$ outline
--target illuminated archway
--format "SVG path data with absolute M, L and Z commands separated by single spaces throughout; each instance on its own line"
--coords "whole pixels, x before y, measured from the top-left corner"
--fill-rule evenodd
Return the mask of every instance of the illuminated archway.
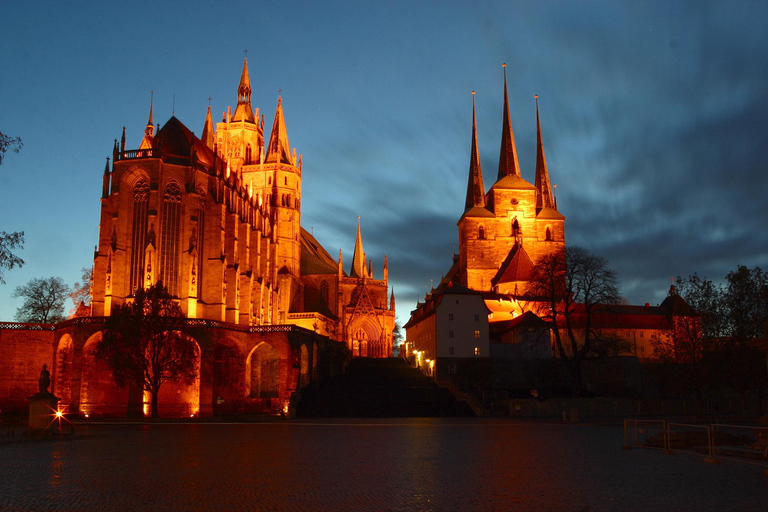
M 279 365 L 280 361 L 279 356 L 272 346 L 263 342 L 255 347 L 247 359 L 246 368 L 246 387 L 247 397 L 252 398 L 279 398 Z
M 194 344 L 195 352 L 195 366 L 197 369 L 197 375 L 192 383 L 188 384 L 171 380 L 162 384 L 158 396 L 158 409 L 160 417 L 188 417 L 197 416 L 200 404 L 200 373 L 201 351 L 199 346 L 196 340 L 188 336 L 187 341 Z M 145 394 L 145 408 L 151 397 L 147 394 Z M 149 412 L 148 409 L 144 412 Z
M 299 387 L 301 388 L 309 384 L 309 356 L 307 346 L 304 344 L 302 344 L 300 350 L 300 366 Z
M 69 410 L 71 406 L 72 391 L 71 387 L 74 356 L 74 344 L 72 338 L 69 334 L 64 334 L 59 341 L 56 352 L 56 363 L 54 384 L 52 392 L 60 398 L 60 404 Z
M 102 339 L 102 332 L 97 332 L 88 339 L 83 347 L 82 356 L 83 361 L 82 366 L 80 400 L 79 409 L 85 416 L 116 416 L 121 417 L 126 415 L 128 402 L 128 387 L 118 387 L 114 380 L 113 374 L 106 362 L 96 358 L 94 354 L 96 346 Z
M 364 357 L 381 357 L 377 354 L 382 335 L 382 328 L 373 316 L 359 316 L 351 322 L 348 330 L 351 341 L 351 348 L 353 356 Z
M 214 405 L 222 409 L 233 412 L 242 404 L 242 400 L 246 396 L 244 378 L 246 362 L 243 354 L 236 341 L 229 338 L 223 338 L 217 342 L 214 349 L 213 360 L 213 391 Z

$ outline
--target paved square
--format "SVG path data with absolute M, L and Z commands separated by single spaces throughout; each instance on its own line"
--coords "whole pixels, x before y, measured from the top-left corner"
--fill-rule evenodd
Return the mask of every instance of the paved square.
M 219 510 L 297 511 L 387 510 L 464 511 L 476 510 L 655 511 L 768 511 L 768 478 L 760 467 L 727 461 L 717 465 L 706 464 L 701 458 L 683 454 L 667 456 L 656 450 L 622 450 L 622 427 L 523 423 L 484 419 L 407 419 L 403 420 L 296 422 L 260 424 L 154 424 L 150 425 L 94 424 L 79 427 L 76 436 L 35 441 L 5 440 L 0 444 L 0 510 L 75 510 L 79 511 L 162 510 L 206 511 Z

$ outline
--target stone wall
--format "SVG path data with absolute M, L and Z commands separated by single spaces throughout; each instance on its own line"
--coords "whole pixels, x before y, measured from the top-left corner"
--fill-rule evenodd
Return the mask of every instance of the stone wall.
M 26 410 L 27 404 L 26 399 L 38 391 L 38 380 L 43 363 L 47 365 L 52 374 L 54 360 L 53 355 L 54 331 L 52 326 L 45 324 L 32 324 L 2 323 L 0 327 L 0 407 L 5 412 L 14 412 L 20 410 Z

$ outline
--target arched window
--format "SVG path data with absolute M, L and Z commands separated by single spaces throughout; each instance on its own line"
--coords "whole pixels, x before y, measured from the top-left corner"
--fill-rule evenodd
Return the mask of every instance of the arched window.
M 545 240 L 547 241 L 551 241 L 553 240 L 551 230 L 549 226 L 547 226 L 545 232 Z
M 248 165 L 252 163 L 252 149 L 250 144 L 249 143 L 246 147 L 245 152 L 245 164 Z
M 129 293 L 133 294 L 138 287 L 142 286 L 143 280 L 144 259 L 146 246 L 147 225 L 149 186 L 148 182 L 144 179 L 140 179 L 135 185 L 133 190 L 132 221 L 132 231 L 130 261 L 130 289 Z
M 328 303 L 329 287 L 327 282 L 326 281 L 322 281 L 320 287 L 320 295 L 323 300 L 324 300 L 326 304 Z
M 197 243 L 197 295 L 200 299 L 202 295 L 202 282 L 204 263 L 203 253 L 205 225 L 205 200 L 200 200 L 198 204 L 197 212 L 197 227 L 196 231 Z M 205 192 L 199 191 L 201 197 Z
M 479 227 L 478 234 L 478 238 L 481 239 L 485 239 L 485 233 L 484 226 L 480 225 Z
M 165 189 L 163 201 L 161 223 L 162 221 L 162 231 L 160 255 L 160 271 L 159 276 L 171 295 L 178 296 L 178 273 L 180 238 L 181 189 L 176 181 L 168 183 Z

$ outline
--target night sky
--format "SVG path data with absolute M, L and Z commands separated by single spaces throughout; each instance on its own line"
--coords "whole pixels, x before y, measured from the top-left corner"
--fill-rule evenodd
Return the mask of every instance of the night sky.
M 473 89 L 476 94 L 479 144 L 486 188 L 496 180 L 502 120 L 502 63 L 507 63 L 512 122 L 524 179 L 535 181 L 535 94 L 539 94 L 542 126 L 551 181 L 557 185 L 558 208 L 566 217 L 566 244 L 583 246 L 608 259 L 618 274 L 623 296 L 632 303 L 660 303 L 673 276 L 696 273 L 718 280 L 739 264 L 768 268 L 768 29 L 768 2 L 578 2 L 426 2 L 37 2 L 5 1 L 0 19 L 0 131 L 24 140 L 20 154 L 7 154 L 0 170 L 0 231 L 26 231 L 25 267 L 5 272 L 6 285 L 0 285 L 0 320 L 11 320 L 22 300 L 10 298 L 14 288 L 36 277 L 60 276 L 70 285 L 79 279 L 81 268 L 91 265 L 98 232 L 102 172 L 115 140 L 126 126 L 127 148 L 138 148 L 147 119 L 150 91 L 154 91 L 154 121 L 163 124 L 174 114 L 199 136 L 210 97 L 215 122 L 230 105 L 234 107 L 245 48 L 248 52 L 253 106 L 260 108 L 269 131 L 281 89 L 290 143 L 303 155 L 302 223 L 335 256 L 343 248 L 346 270 L 351 263 L 357 216 L 361 216 L 364 246 L 378 276 L 387 253 L 400 322 L 449 267 L 459 239 L 456 224 L 463 211 L 469 163 Z

